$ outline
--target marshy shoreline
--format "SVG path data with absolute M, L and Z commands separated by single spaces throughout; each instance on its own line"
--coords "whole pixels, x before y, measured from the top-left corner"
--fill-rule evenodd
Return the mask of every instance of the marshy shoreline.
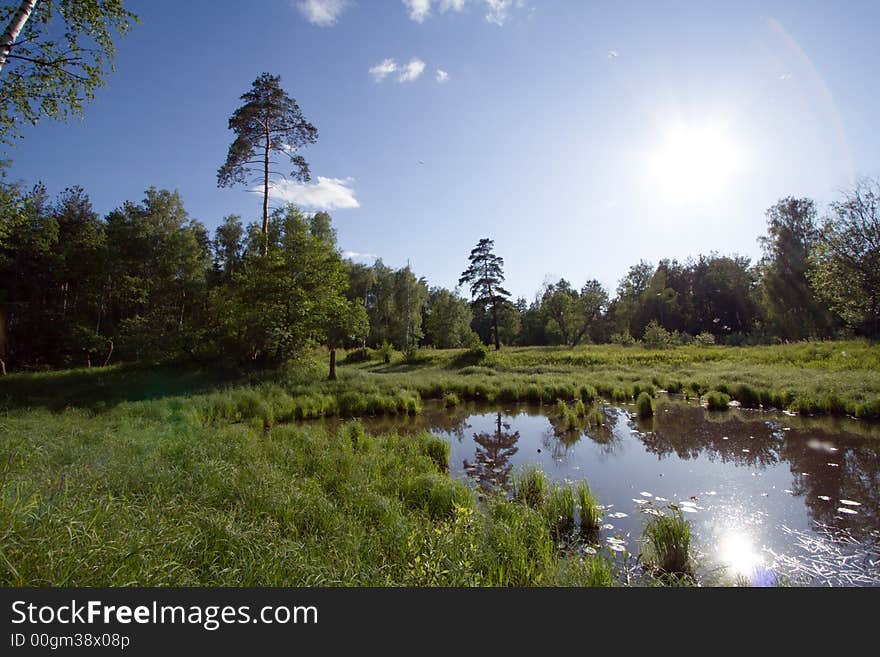
M 620 570 L 607 550 L 584 550 L 591 542 L 560 538 L 591 533 L 600 521 L 602 503 L 587 482 L 550 483 L 536 470 L 517 472 L 512 494 L 488 495 L 449 475 L 449 444 L 424 432 L 411 435 L 369 430 L 357 417 L 419 415 L 427 399 L 451 411 L 466 402 L 543 404 L 565 424 L 590 427 L 603 403 L 635 404 L 632 415 L 650 419 L 664 390 L 721 409 L 733 402 L 748 408 L 771 407 L 791 413 L 851 416 L 872 427 L 880 414 L 880 346 L 850 340 L 760 347 L 694 346 L 655 350 L 640 347 L 508 348 L 500 350 L 421 350 L 408 358 L 396 353 L 389 362 L 357 352 L 341 359 L 338 381 L 326 381 L 323 361 L 302 360 L 272 372 L 241 375 L 176 367 L 127 366 L 11 375 L 0 380 L 3 419 L 0 428 L 3 496 L 0 535 L 2 584 L 16 586 L 230 585 L 277 586 L 351 585 L 414 586 L 694 584 L 687 519 L 674 509 L 646 518 L 643 563 L 637 582 Z M 340 417 L 338 426 L 324 427 L 298 419 Z M 736 578 L 703 583 L 737 584 Z

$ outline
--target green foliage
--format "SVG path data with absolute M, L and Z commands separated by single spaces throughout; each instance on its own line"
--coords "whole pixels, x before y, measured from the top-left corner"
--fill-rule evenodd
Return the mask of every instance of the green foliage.
M 630 333 L 628 328 L 623 331 L 611 335 L 609 341 L 612 344 L 616 344 L 622 346 L 631 346 L 637 343 L 636 341 Z
M 385 341 L 377 348 L 377 352 L 382 359 L 383 362 L 387 364 L 390 363 L 394 353 L 394 350 L 391 344 Z
M 810 281 L 817 295 L 841 317 L 848 327 L 874 339 L 880 337 L 880 181 L 862 180 L 839 201 L 832 204 L 815 247 L 810 253 L 812 267 L 809 272 Z
M 739 402 L 744 408 L 756 408 L 760 406 L 760 394 L 756 389 L 748 384 L 741 383 L 736 385 L 732 392 L 732 397 Z
M 446 392 L 443 396 L 444 405 L 448 408 L 457 406 L 460 402 L 458 395 L 454 392 Z
M 440 437 L 432 436 L 425 441 L 425 451 L 437 467 L 440 472 L 444 473 L 448 472 L 449 468 L 450 447 L 448 443 Z
M 696 335 L 694 340 L 696 344 L 703 346 L 710 346 L 715 344 L 716 340 L 714 334 L 704 331 Z
M 481 343 L 462 352 L 456 356 L 453 362 L 454 367 L 463 367 L 479 365 L 485 361 L 489 354 L 488 348 Z
M 643 335 L 642 342 L 646 348 L 657 349 L 666 348 L 673 345 L 672 335 L 658 323 L 652 320 L 646 327 Z
M 562 279 L 558 283 L 545 285 L 541 301 L 541 311 L 548 322 L 552 323 L 552 328 L 544 331 L 548 334 L 557 334 L 561 343 L 574 346 L 590 338 L 599 338 L 598 326 L 608 301 L 608 294 L 597 280 L 587 281 L 580 291 L 573 289 L 568 281 Z
M 279 362 L 306 349 L 310 340 L 316 338 L 332 346 L 363 333 L 368 322 L 362 306 L 345 298 L 344 294 L 347 278 L 343 263 L 333 244 L 311 233 L 309 219 L 292 205 L 273 213 L 273 229 L 268 254 L 260 257 L 252 251 L 227 283 L 211 291 L 211 333 L 222 354 L 243 365 L 249 363 L 263 366 Z
M 62 0 L 58 2 L 37 2 L 11 48 L 0 51 L 0 141 L 10 142 L 21 135 L 19 127 L 25 123 L 36 124 L 43 118 L 64 119 L 70 114 L 81 116 L 84 102 L 93 99 L 97 89 L 104 84 L 107 73 L 112 70 L 115 53 L 114 34 L 124 35 L 138 19 L 136 15 L 126 10 L 121 0 L 104 0 L 100 2 L 77 0 Z M 5 3 L 0 9 L 0 28 L 5 30 L 22 3 L 17 1 Z
M 731 399 L 728 394 L 716 390 L 712 390 L 706 396 L 707 409 L 712 410 L 728 410 Z
M 653 397 L 647 392 L 640 392 L 636 400 L 637 414 L 639 418 L 644 418 L 653 417 L 655 410 Z
M 427 318 L 425 322 L 425 338 L 427 342 L 438 348 L 450 348 L 469 347 L 473 346 L 474 334 L 471 329 L 473 314 L 467 301 L 454 293 L 442 288 L 432 288 L 429 294 L 427 306 Z
M 816 218 L 817 212 L 812 200 L 804 198 L 798 199 L 790 197 L 781 200 L 767 211 L 767 236 L 758 239 L 763 249 L 761 288 L 766 308 L 768 328 L 772 335 L 784 340 L 801 339 L 813 336 L 829 336 L 833 327 L 833 320 L 827 308 L 812 291 L 807 275 L 810 253 L 816 246 L 819 234 Z

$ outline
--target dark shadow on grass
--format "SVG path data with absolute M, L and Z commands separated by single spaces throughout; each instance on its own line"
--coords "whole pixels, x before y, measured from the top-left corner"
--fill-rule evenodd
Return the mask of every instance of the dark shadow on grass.
M 410 362 L 404 361 L 397 361 L 390 363 L 377 362 L 363 367 L 359 367 L 361 370 L 379 374 L 394 373 L 404 373 L 416 371 L 432 367 L 436 363 L 431 359 L 422 359 Z
M 179 395 L 205 393 L 246 377 L 235 370 L 213 370 L 166 366 L 128 364 L 108 367 L 33 373 L 19 373 L 0 378 L 0 409 L 8 410 L 41 407 L 53 410 L 61 410 L 67 407 L 84 408 L 96 411 L 104 410 L 123 402 L 150 400 Z

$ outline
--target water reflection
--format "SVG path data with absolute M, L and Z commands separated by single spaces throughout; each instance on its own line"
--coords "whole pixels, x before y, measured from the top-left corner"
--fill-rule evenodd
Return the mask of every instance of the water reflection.
M 510 479 L 512 467 L 511 459 L 518 451 L 517 443 L 521 437 L 519 431 L 511 431 L 511 423 L 502 421 L 502 412 L 496 412 L 496 429 L 491 432 L 486 431 L 473 433 L 473 441 L 477 445 L 473 460 L 463 459 L 464 470 L 476 481 L 481 489 L 488 491 L 498 487 L 506 488 L 510 487 Z
M 636 420 L 632 407 L 604 407 L 604 424 L 597 426 L 583 417 L 572 427 L 553 406 L 518 405 L 498 408 L 469 404 L 449 409 L 427 402 L 422 417 L 363 420 L 370 431 L 414 432 L 427 430 L 446 438 L 452 447 L 452 475 L 466 477 L 482 490 L 509 487 L 512 473 L 521 466 L 536 465 L 557 481 L 586 479 L 608 511 L 604 522 L 609 536 L 629 537 L 626 548 L 633 553 L 647 513 L 662 511 L 668 503 L 679 506 L 692 522 L 697 545 L 712 569 L 721 569 L 754 585 L 775 583 L 778 570 L 789 575 L 788 581 L 803 583 L 880 583 L 880 425 L 839 418 L 813 418 L 742 409 L 712 413 L 694 403 L 662 399 L 653 418 Z

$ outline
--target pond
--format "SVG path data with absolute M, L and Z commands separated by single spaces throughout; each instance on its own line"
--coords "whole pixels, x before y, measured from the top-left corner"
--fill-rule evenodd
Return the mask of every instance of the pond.
M 604 406 L 605 426 L 564 429 L 554 406 L 504 405 L 499 407 L 464 405 L 449 409 L 430 402 L 418 417 L 365 419 L 364 423 L 370 431 L 412 432 L 426 430 L 447 440 L 451 446 L 450 471 L 480 489 L 509 488 L 512 476 L 526 465 L 540 466 L 551 480 L 574 483 L 585 478 L 606 510 L 601 539 L 604 549 L 613 548 L 618 561 L 635 562 L 642 528 L 652 512 L 669 512 L 667 505 L 675 504 L 693 524 L 700 578 L 709 583 L 745 578 L 755 585 L 783 582 L 798 585 L 880 585 L 880 426 L 847 418 L 807 417 L 757 410 L 709 411 L 695 403 L 666 398 L 659 400 L 654 418 L 636 420 L 634 406 Z

